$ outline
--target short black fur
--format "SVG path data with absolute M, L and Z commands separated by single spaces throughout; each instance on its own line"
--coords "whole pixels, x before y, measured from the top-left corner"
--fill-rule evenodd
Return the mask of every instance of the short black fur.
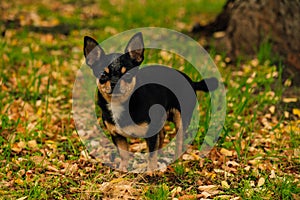
M 188 127 L 190 118 L 181 119 L 181 110 L 180 105 L 174 93 L 169 89 L 161 85 L 155 84 L 148 84 L 136 89 L 135 87 L 143 78 L 143 76 L 138 76 L 140 71 L 138 67 L 142 62 L 144 58 L 144 47 L 143 38 L 141 33 L 136 33 L 130 40 L 127 45 L 123 54 L 115 53 L 106 55 L 104 51 L 95 40 L 87 36 L 84 39 L 84 54 L 86 58 L 86 62 L 92 69 L 95 76 L 98 80 L 98 104 L 102 111 L 102 119 L 105 125 L 111 133 L 112 139 L 118 149 L 128 150 L 126 139 L 128 135 L 123 133 L 122 129 L 126 128 L 131 131 L 129 135 L 132 137 L 145 137 L 150 154 L 149 159 L 149 170 L 155 169 L 157 160 L 155 151 L 162 147 L 164 135 L 162 130 L 153 135 L 149 135 L 152 129 L 163 126 L 165 119 L 177 123 L 177 129 L 183 128 L 183 133 Z M 189 83 L 195 92 L 199 90 L 206 92 L 215 90 L 218 86 L 218 82 L 216 78 L 211 78 L 205 79 L 199 82 L 194 82 L 185 74 L 180 72 Z M 167 113 L 166 117 L 163 113 L 151 121 L 149 114 L 149 109 L 156 104 L 163 106 Z M 127 169 L 128 154 L 120 152 L 122 161 L 119 166 L 123 170 Z M 129 112 L 131 116 L 130 120 L 122 114 L 124 111 L 122 106 L 129 103 Z M 149 127 L 140 130 L 130 122 L 132 119 L 136 125 L 146 126 L 150 124 L 154 127 Z M 117 84 L 122 79 L 124 87 L 131 88 L 132 92 L 128 89 L 128 92 L 122 92 L 122 86 Z M 113 91 L 116 94 L 120 93 L 119 101 L 112 102 Z M 112 106 L 119 107 L 118 115 L 113 115 L 112 110 Z M 191 112 L 192 114 L 196 101 L 191 103 Z M 163 70 L 174 70 L 169 68 Z M 159 66 L 153 66 L 159 69 Z

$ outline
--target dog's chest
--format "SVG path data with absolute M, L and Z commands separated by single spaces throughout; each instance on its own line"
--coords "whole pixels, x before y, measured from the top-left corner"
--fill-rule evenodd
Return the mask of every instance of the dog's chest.
M 113 119 L 115 122 L 116 124 L 121 118 L 121 117 L 124 113 L 125 109 L 123 104 L 115 103 L 109 103 L 111 104 L 107 104 L 107 108 L 111 111 Z
M 112 134 L 116 133 L 124 136 L 125 137 L 130 137 L 128 138 L 135 137 L 146 137 L 149 128 L 148 123 L 144 122 L 140 123 L 137 123 L 133 122 L 129 113 L 128 110 L 125 109 L 125 105 L 116 103 L 109 103 L 111 104 L 107 104 L 107 108 L 111 111 L 113 120 L 115 124 L 109 124 L 107 123 L 106 125 Z

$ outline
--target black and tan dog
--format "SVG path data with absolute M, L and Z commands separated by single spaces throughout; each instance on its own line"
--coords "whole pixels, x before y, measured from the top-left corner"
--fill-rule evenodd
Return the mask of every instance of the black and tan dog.
M 148 170 L 154 170 L 157 166 L 157 150 L 162 147 L 165 135 L 162 128 L 165 120 L 173 121 L 177 130 L 176 143 L 176 154 L 180 155 L 182 152 L 184 133 L 188 126 L 190 117 L 185 117 L 187 119 L 182 119 L 180 104 L 173 92 L 168 88 L 158 84 L 147 84 L 141 87 L 137 88 L 138 83 L 147 75 L 138 75 L 141 70 L 139 67 L 144 59 L 144 47 L 143 38 L 141 33 L 137 33 L 129 41 L 125 50 L 124 54 L 114 53 L 106 55 L 104 51 L 95 40 L 87 36 L 84 39 L 84 53 L 87 65 L 93 70 L 94 75 L 97 79 L 98 95 L 98 104 L 102 111 L 102 115 L 103 123 L 109 131 L 111 135 L 113 143 L 117 146 L 122 161 L 118 167 L 122 170 L 126 170 L 129 158 L 127 138 L 132 137 L 145 138 L 149 152 L 148 165 Z M 193 82 L 186 74 L 180 73 L 189 84 L 195 94 L 197 90 L 206 92 L 214 90 L 218 87 L 218 82 L 216 78 L 211 78 L 205 79 L 199 82 Z M 149 114 L 149 110 L 154 104 L 158 104 L 164 107 L 167 116 L 163 115 L 156 116 L 156 119 L 152 122 Z M 156 66 L 152 69 L 161 69 L 157 73 L 167 72 L 174 69 Z M 153 127 L 149 127 L 150 123 L 154 126 L 161 128 L 153 135 Z M 191 104 L 190 116 L 195 106 L 196 100 Z M 125 114 L 125 109 L 129 109 L 130 119 Z M 129 104 L 129 108 L 125 107 Z

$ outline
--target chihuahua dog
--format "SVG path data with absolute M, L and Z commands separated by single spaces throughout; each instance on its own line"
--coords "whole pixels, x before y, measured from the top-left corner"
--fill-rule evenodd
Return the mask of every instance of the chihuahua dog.
M 129 158 L 127 138 L 133 137 L 140 138 L 145 138 L 149 154 L 148 163 L 148 170 L 154 170 L 157 166 L 157 152 L 163 145 L 165 134 L 163 130 L 163 125 L 166 120 L 174 122 L 177 134 L 176 139 L 176 155 L 181 155 L 183 148 L 183 135 L 187 129 L 190 118 L 186 120 L 182 119 L 180 104 L 174 93 L 166 87 L 154 83 L 147 84 L 138 88 L 138 84 L 147 74 L 139 76 L 140 66 L 144 59 L 144 45 L 142 33 L 138 32 L 129 41 L 123 54 L 117 53 L 106 54 L 96 41 L 92 37 L 84 36 L 84 55 L 86 59 L 86 64 L 92 69 L 97 81 L 98 93 L 98 98 L 97 102 L 102 111 L 102 117 L 103 123 L 111 135 L 113 143 L 117 146 L 121 159 L 119 166 L 120 170 L 127 170 L 128 162 Z M 218 80 L 215 78 L 208 78 L 198 82 L 194 82 L 185 74 L 173 69 L 155 65 L 146 67 L 157 69 L 159 73 L 167 72 L 171 70 L 179 72 L 189 84 L 195 94 L 197 90 L 206 92 L 215 90 L 218 86 Z M 151 120 L 149 113 L 149 109 L 156 104 L 161 105 L 165 110 L 167 116 L 163 115 L 156 116 L 156 120 Z M 154 134 L 149 131 L 154 129 L 149 126 L 152 121 L 156 121 L 155 126 L 160 127 Z M 191 116 L 195 105 L 196 99 L 191 105 Z M 126 109 L 129 109 L 130 119 L 125 115 Z

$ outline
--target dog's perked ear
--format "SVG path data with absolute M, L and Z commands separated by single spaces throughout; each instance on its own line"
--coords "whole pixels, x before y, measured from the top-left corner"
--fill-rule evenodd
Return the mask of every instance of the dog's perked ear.
M 133 63 L 134 64 L 138 66 L 139 65 L 143 62 L 144 58 L 144 46 L 143 37 L 141 32 L 138 32 L 132 37 L 128 43 L 126 48 L 125 49 L 125 53 L 129 53 L 128 54 Z
M 88 64 L 91 68 L 103 55 L 104 57 L 105 53 L 104 51 L 94 39 L 90 37 L 86 36 L 84 38 L 84 57 L 85 55 L 87 66 Z

